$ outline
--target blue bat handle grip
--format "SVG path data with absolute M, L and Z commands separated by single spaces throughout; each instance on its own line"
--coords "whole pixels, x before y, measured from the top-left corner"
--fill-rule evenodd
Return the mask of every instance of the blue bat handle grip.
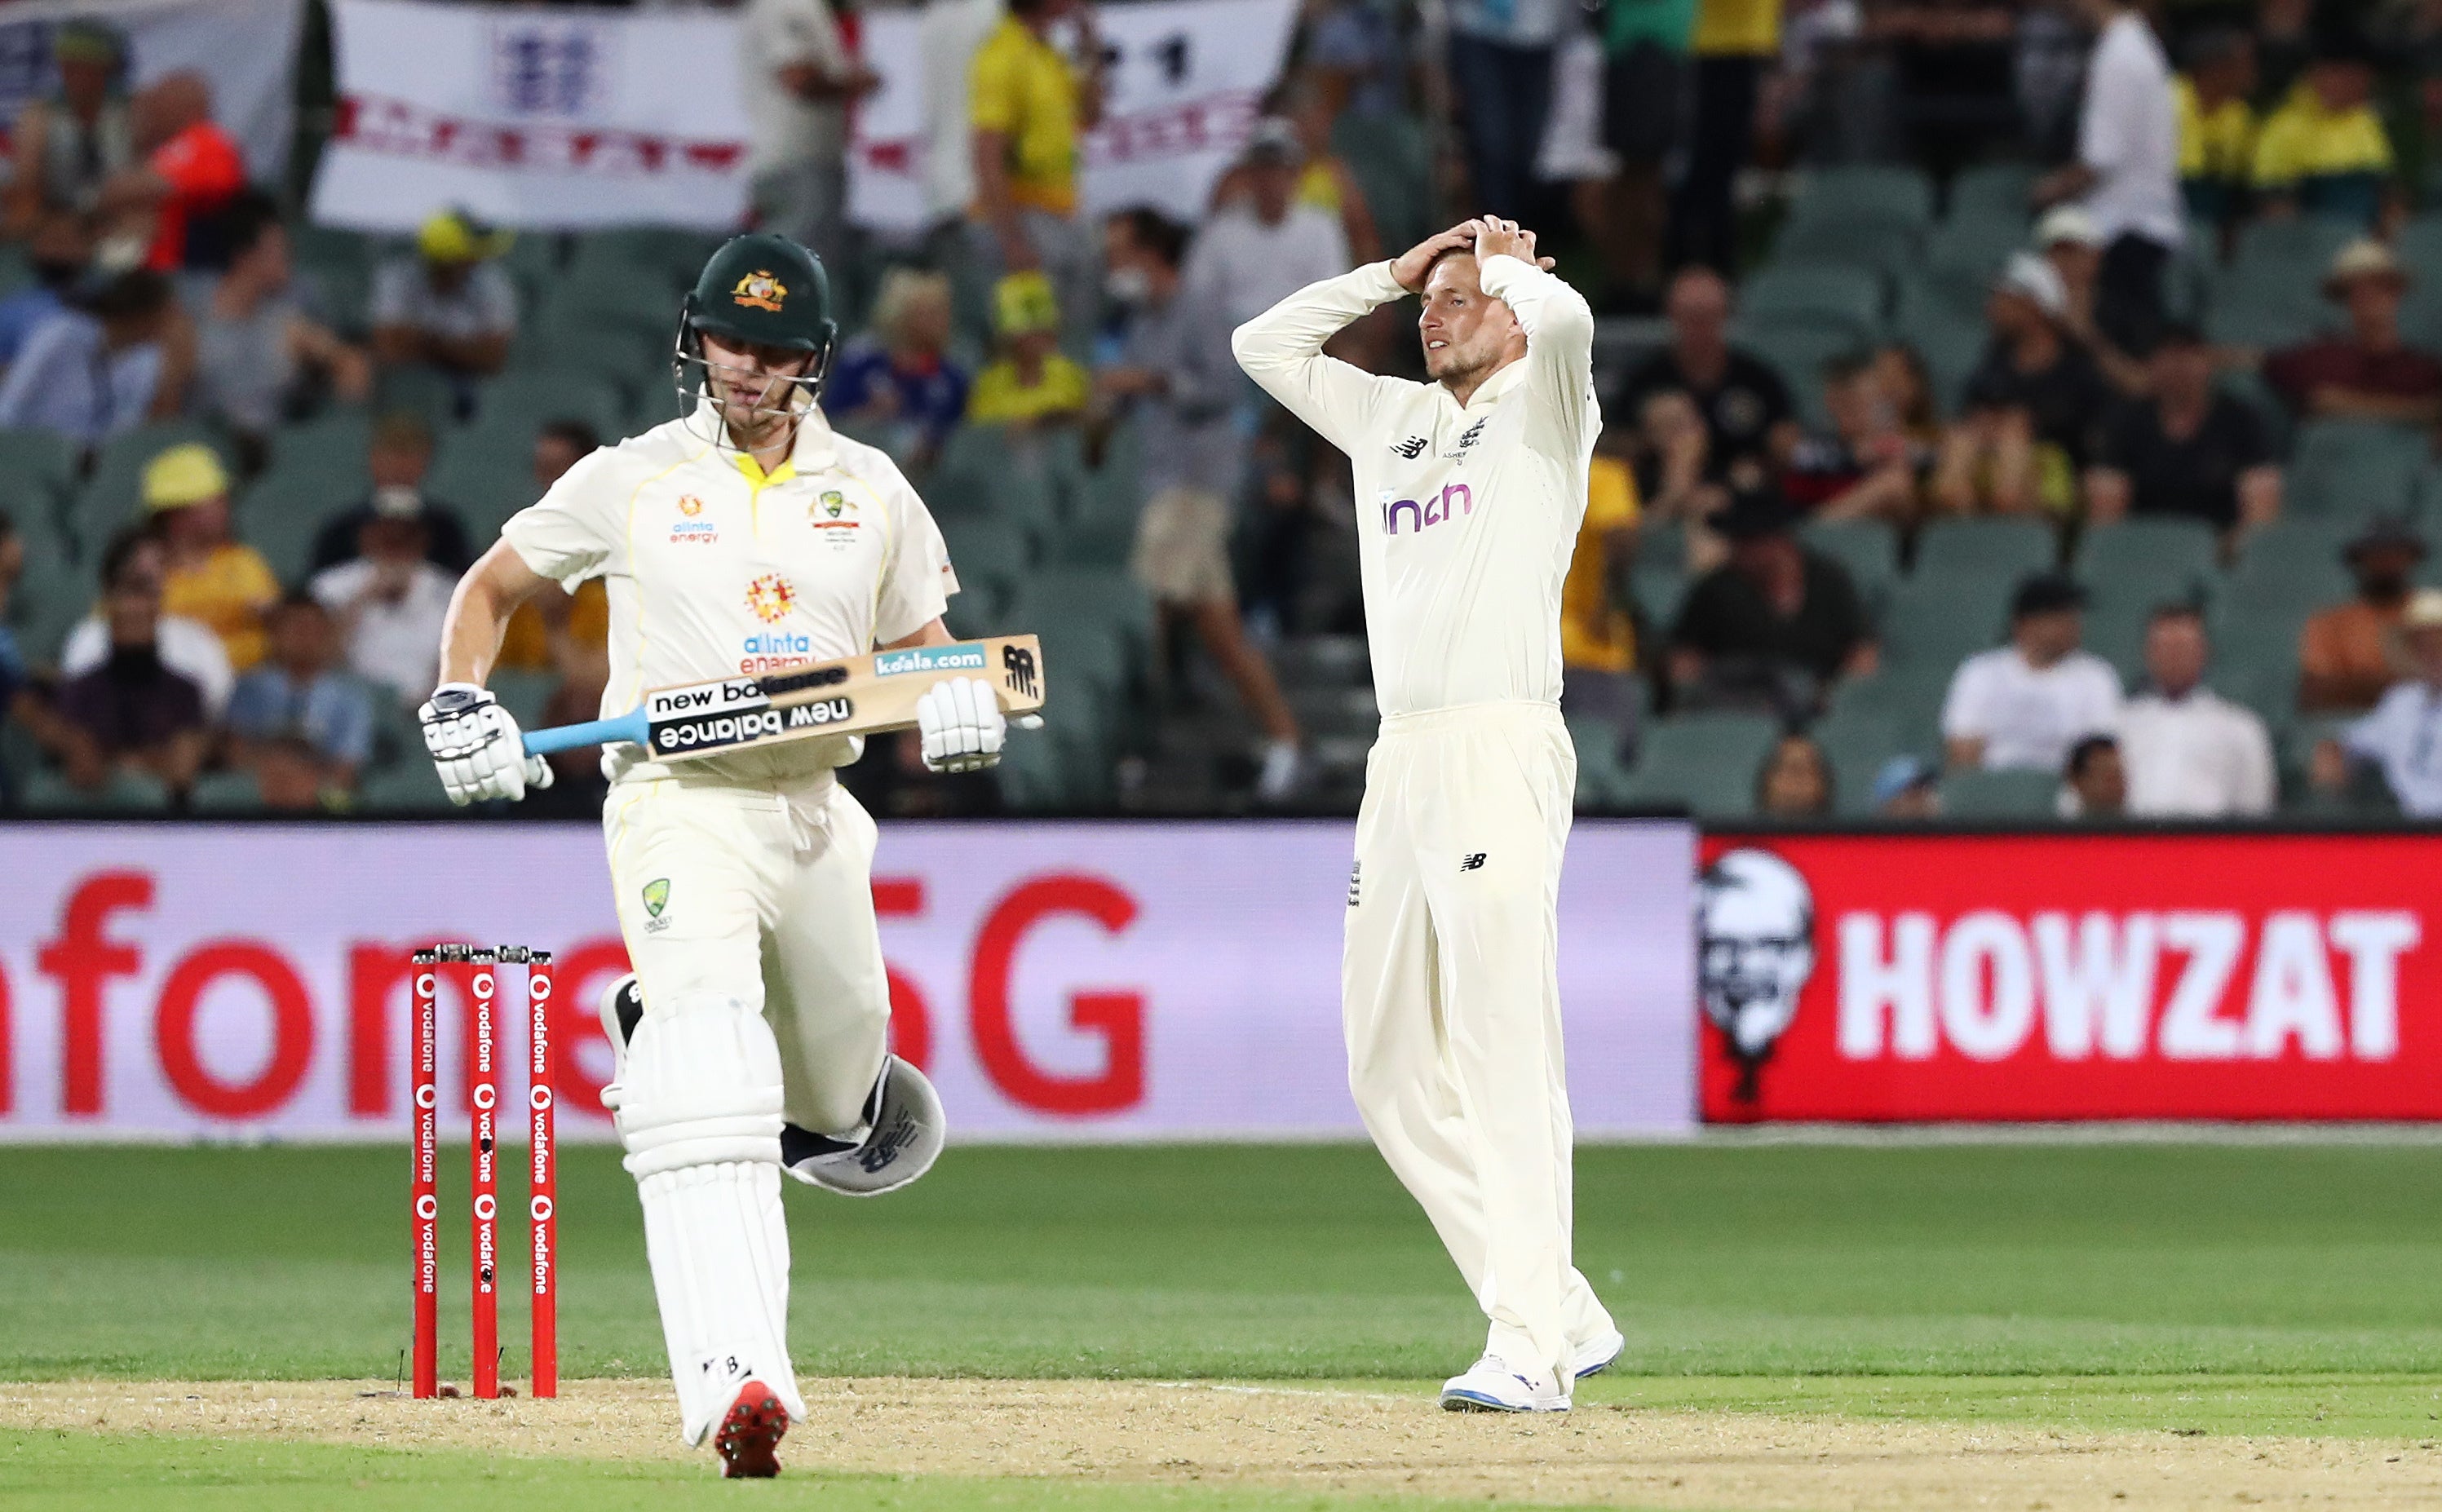
M 644 708 L 640 706 L 623 716 L 523 733 L 522 747 L 527 756 L 536 756 L 582 747 L 622 741 L 647 746 L 649 739 L 649 726 Z

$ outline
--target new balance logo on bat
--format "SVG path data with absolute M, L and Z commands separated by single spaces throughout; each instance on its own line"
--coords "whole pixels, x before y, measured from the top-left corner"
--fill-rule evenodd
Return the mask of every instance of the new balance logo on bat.
M 1034 655 L 1024 647 L 1011 646 L 1004 648 L 1003 665 L 1010 685 L 1023 697 L 1033 698 L 1037 691 L 1037 672 Z

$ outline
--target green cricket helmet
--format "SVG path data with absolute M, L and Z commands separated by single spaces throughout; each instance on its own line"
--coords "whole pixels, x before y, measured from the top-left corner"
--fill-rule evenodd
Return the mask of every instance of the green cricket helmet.
M 702 338 L 706 333 L 724 339 L 811 353 L 813 359 L 804 376 L 796 381 L 810 405 L 818 395 L 836 345 L 837 332 L 828 278 L 819 259 L 807 247 L 777 234 L 760 232 L 734 237 L 712 254 L 683 301 L 672 373 L 682 399 L 690 410 L 702 399 L 706 375 Z

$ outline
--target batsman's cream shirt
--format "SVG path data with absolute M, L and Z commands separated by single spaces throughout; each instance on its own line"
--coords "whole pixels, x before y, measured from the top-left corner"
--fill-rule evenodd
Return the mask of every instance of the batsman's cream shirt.
M 1251 378 L 1353 461 L 1368 639 L 1379 710 L 1386 718 L 1471 704 L 1509 701 L 1558 702 L 1562 683 L 1559 619 L 1562 587 L 1586 502 L 1589 463 L 1601 420 L 1591 379 L 1592 312 L 1569 284 L 1517 258 L 1494 257 L 1483 268 L 1483 289 L 1508 303 L 1527 336 L 1527 355 L 1496 373 L 1462 407 L 1445 387 L 1371 374 L 1321 352 L 1330 336 L 1377 306 L 1406 297 L 1383 262 L 1308 286 L 1234 332 L 1233 352 Z
M 793 456 L 767 476 L 752 458 L 710 441 L 722 428 L 708 403 L 689 418 L 672 421 L 579 461 L 539 501 L 508 519 L 501 534 L 530 569 L 572 591 L 588 577 L 606 580 L 610 669 L 601 710 L 606 719 L 636 708 L 647 689 L 772 671 L 859 654 L 915 633 L 940 614 L 957 587 L 939 531 L 913 489 L 885 452 L 834 433 L 817 411 L 802 422 Z M 813 780 L 855 759 L 862 743 L 852 737 L 812 738 L 683 763 L 690 777 L 767 787 Z M 666 777 L 673 772 L 630 744 L 606 746 L 604 770 L 613 780 Z

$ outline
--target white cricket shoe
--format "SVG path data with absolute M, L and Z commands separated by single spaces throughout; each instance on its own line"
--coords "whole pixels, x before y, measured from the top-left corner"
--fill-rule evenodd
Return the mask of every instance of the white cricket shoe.
M 1447 1380 L 1439 1399 L 1444 1410 L 1454 1412 L 1558 1412 L 1570 1411 L 1570 1396 L 1558 1390 L 1551 1375 L 1540 1371 L 1531 1376 L 1519 1372 L 1494 1355 L 1487 1353 L 1464 1374 Z
M 1579 1379 L 1600 1374 L 1613 1365 L 1624 1351 L 1625 1343 L 1624 1337 L 1615 1327 L 1579 1346 L 1574 1354 L 1573 1375 Z

